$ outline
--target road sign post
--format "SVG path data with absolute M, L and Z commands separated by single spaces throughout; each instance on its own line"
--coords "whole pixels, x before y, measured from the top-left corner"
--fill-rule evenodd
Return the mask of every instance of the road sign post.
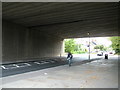
M 87 35 L 88 33 L 89 41 L 89 57 L 88 55 L 90 61 L 90 33 L 88 31 Z

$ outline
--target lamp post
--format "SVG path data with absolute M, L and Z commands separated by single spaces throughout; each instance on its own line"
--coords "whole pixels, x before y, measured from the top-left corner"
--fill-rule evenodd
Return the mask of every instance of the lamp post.
M 90 33 L 88 31 L 87 35 L 88 33 L 89 41 L 89 61 L 90 59 Z

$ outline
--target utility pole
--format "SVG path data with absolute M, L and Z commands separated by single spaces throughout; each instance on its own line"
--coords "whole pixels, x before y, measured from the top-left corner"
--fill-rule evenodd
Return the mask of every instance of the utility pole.
M 87 35 L 88 33 L 89 41 L 89 61 L 90 59 L 90 33 L 88 31 Z

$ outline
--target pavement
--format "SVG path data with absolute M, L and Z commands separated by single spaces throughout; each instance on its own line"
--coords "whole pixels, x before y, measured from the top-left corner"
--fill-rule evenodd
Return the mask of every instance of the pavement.
M 104 59 L 105 58 L 99 59 L 97 59 L 90 62 L 79 63 L 75 63 L 70 67 L 67 65 L 63 65 L 55 67 L 43 69 L 35 71 L 24 73 L 13 75 L 1 78 L 2 80 L 2 88 L 118 88 L 118 56 L 110 56 L 108 60 Z

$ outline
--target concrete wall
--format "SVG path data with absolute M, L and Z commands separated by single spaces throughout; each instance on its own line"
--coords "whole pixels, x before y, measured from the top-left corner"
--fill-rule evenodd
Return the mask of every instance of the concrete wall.
M 3 25 L 2 36 L 3 39 L 2 40 L 3 44 L 2 42 L 3 52 L 2 50 L 3 56 L 3 63 L 6 62 L 16 61 L 27 60 L 35 59 L 45 57 L 54 57 L 59 56 L 62 51 L 63 51 L 62 49 L 63 39 L 58 38 L 58 37 L 47 35 L 47 33 L 41 33 L 40 30 L 31 30 L 22 26 L 9 22 L 5 21 L 3 21 Z

